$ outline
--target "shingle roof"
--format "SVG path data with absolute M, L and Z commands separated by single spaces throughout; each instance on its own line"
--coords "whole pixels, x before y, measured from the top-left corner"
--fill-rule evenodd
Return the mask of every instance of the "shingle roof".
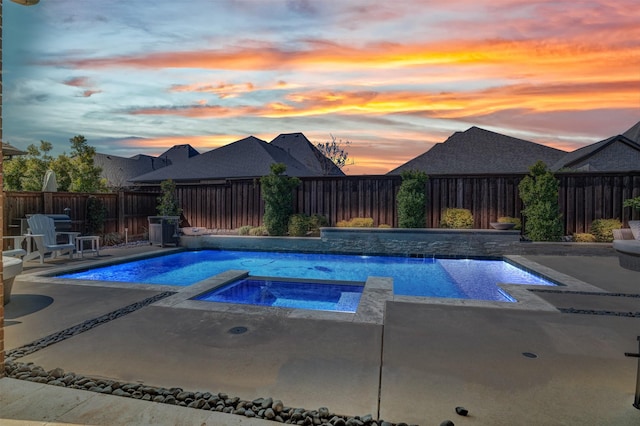
M 175 145 L 157 157 L 161 158 L 168 159 L 171 164 L 175 164 L 179 162 L 187 160 L 195 156 L 199 155 L 199 152 L 192 147 L 191 145 L 187 144 L 183 144 L 179 145 Z
M 617 171 L 640 170 L 640 165 L 637 161 L 640 151 L 640 121 L 623 134 L 614 136 L 568 153 L 550 167 L 552 171 L 556 171 L 567 168 L 575 168 L 585 171 Z M 601 155 L 604 150 L 608 150 L 606 158 Z
M 292 156 L 317 175 L 344 176 L 344 173 L 331 161 L 327 158 L 308 140 L 304 134 L 300 133 L 291 133 L 287 134 L 281 134 L 271 141 L 271 145 L 277 146 Z
M 122 187 L 131 185 L 128 181 L 132 178 L 164 167 L 169 164 L 166 159 L 143 155 L 138 155 L 128 158 L 107 154 L 97 153 L 94 156 L 94 165 L 102 168 L 101 176 L 107 180 L 110 187 Z
M 549 165 L 559 160 L 566 152 L 539 144 L 489 131 L 474 126 L 463 132 L 456 132 L 444 142 L 433 146 L 430 150 L 389 172 L 388 174 L 398 174 L 406 170 L 420 170 L 432 175 L 511 173 L 526 173 L 535 162 L 540 160 Z
M 625 132 L 622 135 L 633 141 L 637 143 L 640 143 L 640 121 L 637 122 L 637 123 Z
M 283 163 L 287 165 L 286 175 L 293 176 L 311 176 L 316 175 L 294 158 L 281 149 L 253 136 L 243 139 L 199 155 L 182 162 L 131 179 L 132 182 L 141 183 L 154 183 L 169 179 L 178 182 L 212 180 L 229 178 L 252 177 L 264 176 L 270 174 L 270 165 L 274 163 Z

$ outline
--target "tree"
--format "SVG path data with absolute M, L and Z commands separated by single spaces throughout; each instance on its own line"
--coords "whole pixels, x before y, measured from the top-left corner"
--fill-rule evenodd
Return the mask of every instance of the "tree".
M 429 177 L 422 171 L 409 170 L 402 172 L 402 182 L 397 197 L 398 221 L 399 227 L 404 228 L 420 228 L 425 227 L 426 217 L 426 189 L 425 185 Z
M 300 181 L 297 177 L 289 177 L 282 175 L 286 170 L 286 165 L 281 163 L 275 163 L 270 166 L 271 174 L 264 176 L 260 179 L 261 187 L 261 194 L 265 204 L 265 211 L 263 219 L 264 223 L 269 235 L 276 236 L 285 235 L 288 229 L 289 218 L 293 212 L 293 194 L 292 190 L 299 185 Z
M 24 156 L 19 156 L 4 163 L 4 181 L 5 189 L 11 191 L 41 191 L 42 189 L 44 176 L 49 167 L 51 160 L 49 153 L 52 148 L 52 143 L 45 141 L 41 141 L 39 147 L 32 144 L 27 147 L 27 154 Z
M 46 171 L 50 169 L 55 172 L 59 191 L 84 192 L 107 192 L 106 180 L 101 178 L 101 168 L 95 166 L 93 160 L 96 150 L 88 144 L 84 136 L 79 135 L 70 139 L 72 149 L 70 157 L 63 153 L 54 159 L 49 153 L 52 149 L 52 143 L 42 140 L 39 147 L 32 145 L 28 147 L 26 156 L 18 156 L 4 163 L 4 189 L 10 191 L 41 191 Z
M 71 178 L 70 192 L 104 192 L 107 190 L 106 181 L 100 177 L 102 169 L 94 165 L 94 157 L 96 150 L 94 147 L 89 146 L 85 137 L 80 134 L 70 139 L 72 150 L 71 148 L 70 163 L 72 167 L 70 174 Z
M 179 206 L 178 200 L 176 194 L 176 185 L 173 180 L 169 179 L 161 182 L 161 186 L 162 196 L 157 197 L 157 211 L 160 216 L 181 216 L 182 210 Z
M 329 175 L 334 165 L 340 169 L 347 165 L 354 164 L 354 161 L 349 162 L 348 153 L 345 149 L 352 143 L 349 141 L 345 141 L 339 140 L 338 142 L 333 135 L 330 135 L 332 140 L 329 142 L 319 143 L 315 146 L 325 158 L 321 160 L 324 175 Z M 328 162 L 324 159 L 330 160 Z
M 558 200 L 559 182 L 555 177 L 552 172 L 548 170 L 544 162 L 538 160 L 530 169 L 530 173 L 520 183 L 518 187 L 520 195 L 525 207 L 522 211 L 525 220 L 525 232 L 528 238 L 534 241 L 560 241 L 563 235 L 563 228 Z

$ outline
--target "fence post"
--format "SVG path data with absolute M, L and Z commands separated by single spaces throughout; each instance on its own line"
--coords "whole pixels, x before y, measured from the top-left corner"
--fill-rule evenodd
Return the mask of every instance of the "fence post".
M 54 214 L 53 209 L 53 197 L 51 192 L 42 192 L 43 200 L 43 213 L 46 214 Z
M 117 222 L 118 226 L 117 233 L 120 234 L 124 234 L 126 226 L 127 227 L 125 219 L 125 198 L 124 191 L 121 190 L 117 192 L 116 205 L 117 203 Z

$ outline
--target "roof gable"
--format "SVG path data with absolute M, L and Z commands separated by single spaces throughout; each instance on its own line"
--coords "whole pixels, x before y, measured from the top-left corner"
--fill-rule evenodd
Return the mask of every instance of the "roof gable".
M 635 142 L 624 135 L 617 135 L 604 140 L 578 149 L 567 154 L 552 166 L 551 170 L 557 171 L 563 169 L 571 169 L 587 171 L 617 171 L 640 170 L 640 143 Z M 605 157 L 605 150 L 607 153 Z
M 303 133 L 292 133 L 288 134 L 280 134 L 269 143 L 279 148 L 286 152 L 297 160 L 317 175 L 343 176 L 345 174 L 335 164 L 321 153 L 306 137 Z
M 165 152 L 158 156 L 158 158 L 163 158 L 168 160 L 172 164 L 189 159 L 190 158 L 201 154 L 196 150 L 189 144 L 182 144 L 180 145 L 175 145 Z
M 474 126 L 463 132 L 456 132 L 448 138 L 445 142 L 434 145 L 431 149 L 388 173 L 389 174 L 399 174 L 406 170 L 420 170 L 430 174 L 440 174 L 444 175 L 459 174 L 522 173 L 526 173 L 535 162 L 540 160 L 548 164 L 553 164 L 567 152 L 539 144 L 489 131 Z

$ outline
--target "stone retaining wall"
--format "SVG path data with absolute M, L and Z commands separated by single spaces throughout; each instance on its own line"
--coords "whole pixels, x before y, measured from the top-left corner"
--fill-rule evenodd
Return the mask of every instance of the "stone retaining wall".
M 466 230 L 440 229 L 335 228 L 321 228 L 321 237 L 260 237 L 229 235 L 182 236 L 180 245 L 189 249 L 252 250 L 261 251 L 304 252 L 331 253 L 416 255 L 425 256 L 459 256 L 463 257 L 517 255 L 553 255 L 616 256 L 611 243 L 530 242 L 521 242 L 519 231 L 482 230 L 478 229 Z

